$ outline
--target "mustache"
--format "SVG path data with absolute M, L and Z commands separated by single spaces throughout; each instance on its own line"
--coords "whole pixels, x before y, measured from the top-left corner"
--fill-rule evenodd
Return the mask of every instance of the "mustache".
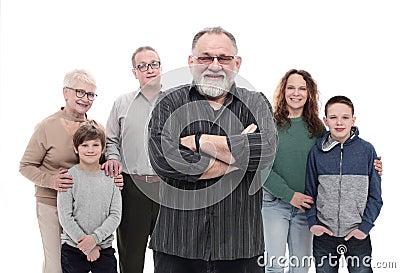
M 225 71 L 221 70 L 222 71 L 217 71 L 217 72 L 209 70 L 204 70 L 206 71 L 202 72 L 201 76 L 203 77 L 208 76 L 224 76 L 222 77 L 226 78 L 226 74 Z

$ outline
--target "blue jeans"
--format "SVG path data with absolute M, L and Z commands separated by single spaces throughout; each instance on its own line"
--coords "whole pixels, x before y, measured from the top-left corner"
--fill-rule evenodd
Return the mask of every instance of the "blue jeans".
M 315 259 L 316 273 L 337 273 L 339 268 L 341 254 L 343 254 L 347 263 L 347 268 L 350 273 L 368 273 L 373 272 L 371 268 L 371 254 L 372 250 L 370 236 L 367 236 L 364 240 L 359 240 L 353 237 L 346 242 L 343 237 L 335 237 L 324 234 L 320 236 L 314 236 L 313 245 L 313 251 Z
M 283 273 L 288 264 L 289 266 L 289 273 L 306 273 L 311 265 L 312 261 L 311 253 L 312 235 L 309 229 L 305 213 L 286 202 L 280 199 L 275 197 L 267 191 L 263 190 L 263 204 L 262 211 L 264 230 L 265 247 L 266 251 L 264 264 L 266 265 L 266 272 Z M 286 244 L 288 245 L 289 255 L 289 260 L 286 259 Z

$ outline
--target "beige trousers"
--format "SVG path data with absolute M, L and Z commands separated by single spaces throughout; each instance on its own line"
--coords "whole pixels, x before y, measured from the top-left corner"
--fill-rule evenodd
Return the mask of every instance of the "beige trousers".
M 42 240 L 44 255 L 44 259 L 42 273 L 62 273 L 61 264 L 61 237 L 62 229 L 59 223 L 57 209 L 56 207 L 41 203 L 36 202 L 36 209 L 38 222 Z

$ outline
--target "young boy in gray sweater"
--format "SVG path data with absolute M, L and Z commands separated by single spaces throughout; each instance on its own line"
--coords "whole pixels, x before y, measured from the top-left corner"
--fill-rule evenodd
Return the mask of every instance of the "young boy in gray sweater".
M 99 166 L 100 159 L 105 149 L 105 132 L 95 121 L 89 121 L 82 124 L 73 137 L 74 148 L 79 158 L 79 163 L 68 170 L 74 181 L 73 187 L 64 192 L 58 192 L 57 205 L 60 223 L 63 229 L 62 239 L 61 260 L 63 273 L 90 272 L 95 273 L 110 272 L 117 272 L 117 262 L 114 255 L 115 251 L 112 246 L 113 234 L 120 222 L 122 206 L 120 191 L 112 179 L 106 176 Z

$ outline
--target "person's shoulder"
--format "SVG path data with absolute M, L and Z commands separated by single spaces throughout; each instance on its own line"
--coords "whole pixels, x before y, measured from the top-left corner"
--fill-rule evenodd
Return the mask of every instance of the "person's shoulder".
M 317 143 L 315 143 L 311 148 L 309 154 L 314 154 L 318 152 L 320 150 Z
M 267 106 L 272 110 L 271 104 L 265 95 L 265 94 L 259 91 L 251 90 L 248 89 L 243 87 L 236 87 L 236 89 L 234 95 L 236 98 L 243 102 L 250 107 L 256 107 Z
M 79 167 L 79 165 L 77 164 L 68 169 L 68 173 L 71 175 L 74 175 L 80 172 L 81 171 L 83 170 Z
M 98 184 L 99 186 L 107 188 L 107 189 L 114 188 L 114 186 L 118 188 L 117 185 L 116 185 L 113 177 L 109 176 L 106 175 L 104 170 L 100 170 L 100 171 L 93 175 L 91 176 L 94 177 L 99 184 Z
M 236 87 L 235 93 L 236 92 L 238 96 L 254 96 L 261 95 L 258 93 L 262 93 L 254 90 L 251 90 L 245 87 L 241 87 L 237 86 Z
M 115 104 L 120 104 L 125 102 L 129 102 L 138 94 L 139 90 L 135 90 L 135 91 L 128 92 L 120 95 L 115 99 Z
M 177 96 L 180 94 L 184 93 L 184 94 L 188 93 L 192 85 L 190 84 L 183 84 L 181 85 L 172 87 L 165 90 L 161 92 L 161 96 Z
M 60 117 L 64 115 L 63 108 L 59 108 L 61 109 L 57 111 L 46 117 L 42 120 L 43 123 L 59 119 Z
M 101 179 L 110 183 L 112 184 L 110 185 L 115 185 L 114 180 L 114 178 L 110 176 L 107 176 L 104 171 L 105 170 L 100 170 L 98 174 L 97 174 L 99 177 Z
M 43 128 L 42 129 L 52 125 L 55 123 L 59 124 L 60 122 L 60 116 L 61 118 L 63 114 L 62 110 L 60 110 L 46 117 L 40 121 L 40 122 L 36 124 L 35 129 L 35 130 L 39 129 Z
M 355 143 L 365 148 L 363 149 L 374 150 L 374 146 L 368 141 L 360 137 L 360 131 L 359 127 L 354 127 L 352 128 L 353 132 L 353 135 L 350 137 L 350 143 Z M 351 141 L 352 137 L 353 139 L 353 141 Z
M 158 102 L 164 101 L 169 101 L 179 103 L 177 102 L 183 101 L 187 101 L 188 99 L 191 86 L 190 84 L 185 84 L 181 85 L 169 88 L 161 92 Z
M 358 143 L 367 151 L 375 151 L 375 149 L 373 145 L 373 144 L 366 140 L 362 138 L 358 137 Z
M 253 98 L 255 99 L 266 98 L 265 94 L 259 91 L 254 90 L 246 88 L 247 87 L 236 87 L 236 88 L 235 92 L 238 97 L 247 98 Z

